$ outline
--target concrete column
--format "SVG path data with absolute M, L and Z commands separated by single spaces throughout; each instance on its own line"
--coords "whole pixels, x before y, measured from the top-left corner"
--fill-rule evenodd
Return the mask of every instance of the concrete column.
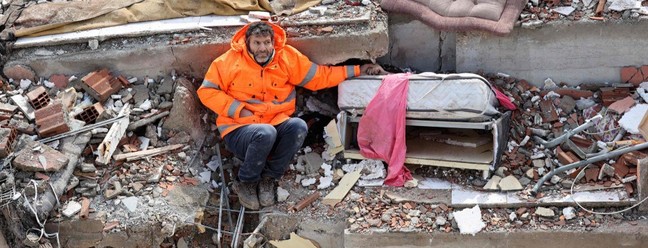
M 417 20 L 409 16 L 400 14 L 389 14 L 389 50 L 387 54 L 378 61 L 400 67 L 409 67 L 421 71 L 430 71 L 434 72 L 445 71 L 454 71 L 455 67 L 455 44 L 456 34 L 451 32 L 443 32 L 436 30 Z

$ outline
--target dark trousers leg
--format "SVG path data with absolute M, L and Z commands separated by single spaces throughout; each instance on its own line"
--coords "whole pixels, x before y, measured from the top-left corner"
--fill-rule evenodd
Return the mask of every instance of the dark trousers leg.
M 263 171 L 263 175 L 278 179 L 283 175 L 294 156 L 301 147 L 307 134 L 308 130 L 307 124 L 301 118 L 290 118 L 290 119 L 276 126 L 277 136 L 275 143 L 270 155 L 267 165 Z
M 240 181 L 245 182 L 256 182 L 260 180 L 263 171 L 269 154 L 272 149 L 276 139 L 277 133 L 276 129 L 272 125 L 266 124 L 251 124 L 239 128 L 226 135 L 224 138 L 227 148 L 235 154 L 238 158 L 243 160 L 243 164 L 239 170 L 238 176 Z
M 253 124 L 242 127 L 235 130 L 224 137 L 228 149 L 233 152 L 236 156 L 244 161 L 238 175 L 240 181 L 245 182 L 255 182 L 260 180 L 262 174 L 273 178 L 278 179 L 282 176 L 287 168 L 290 161 L 302 145 L 307 133 L 307 126 L 305 122 L 298 118 L 292 118 L 276 126 L 265 124 Z

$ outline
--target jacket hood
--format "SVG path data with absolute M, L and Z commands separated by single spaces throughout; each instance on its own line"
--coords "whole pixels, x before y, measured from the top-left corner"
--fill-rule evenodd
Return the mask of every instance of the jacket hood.
M 248 29 L 250 24 L 247 24 L 239 30 L 236 33 L 233 37 L 231 43 L 231 48 L 238 52 L 243 51 L 247 49 L 245 42 L 245 34 Z M 274 32 L 274 45 L 275 53 L 280 50 L 285 46 L 286 42 L 286 33 L 283 28 L 273 23 L 265 22 L 271 26 Z

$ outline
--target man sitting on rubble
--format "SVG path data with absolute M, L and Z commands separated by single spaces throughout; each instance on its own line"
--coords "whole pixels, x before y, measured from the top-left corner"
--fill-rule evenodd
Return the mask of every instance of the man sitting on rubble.
M 300 86 L 313 91 L 336 86 L 347 78 L 364 74 L 383 74 L 384 70 L 379 65 L 367 64 L 360 66 L 322 66 L 315 64 L 293 47 L 286 44 L 286 33 L 280 26 L 265 22 L 255 22 L 242 27 L 232 38 L 231 47 L 228 51 L 213 61 L 198 92 L 201 102 L 218 115 L 216 122 L 218 130 L 225 141 L 227 148 L 244 161 L 234 182 L 234 189 L 238 194 L 240 203 L 247 208 L 255 210 L 262 206 L 270 206 L 274 204 L 276 182 L 284 173 L 292 159 L 301 146 L 307 133 L 307 125 L 302 119 L 289 117 L 295 112 L 296 93 L 295 86 Z

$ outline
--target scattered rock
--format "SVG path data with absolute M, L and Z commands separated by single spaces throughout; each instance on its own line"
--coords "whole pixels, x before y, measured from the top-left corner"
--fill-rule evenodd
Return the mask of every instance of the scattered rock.
M 75 201 L 69 201 L 65 207 L 62 213 L 65 216 L 69 218 L 73 217 L 75 215 L 80 212 L 82 207 L 80 203 Z
M 499 188 L 504 191 L 517 190 L 522 190 L 523 188 L 522 186 L 515 176 L 511 175 L 510 176 L 503 178 L 499 183 Z
M 554 217 L 555 215 L 554 211 L 548 208 L 542 207 L 538 207 L 535 212 L 538 215 L 544 217 Z
M 278 202 L 282 202 L 286 201 L 290 194 L 287 190 L 280 187 L 277 187 L 277 200 Z

